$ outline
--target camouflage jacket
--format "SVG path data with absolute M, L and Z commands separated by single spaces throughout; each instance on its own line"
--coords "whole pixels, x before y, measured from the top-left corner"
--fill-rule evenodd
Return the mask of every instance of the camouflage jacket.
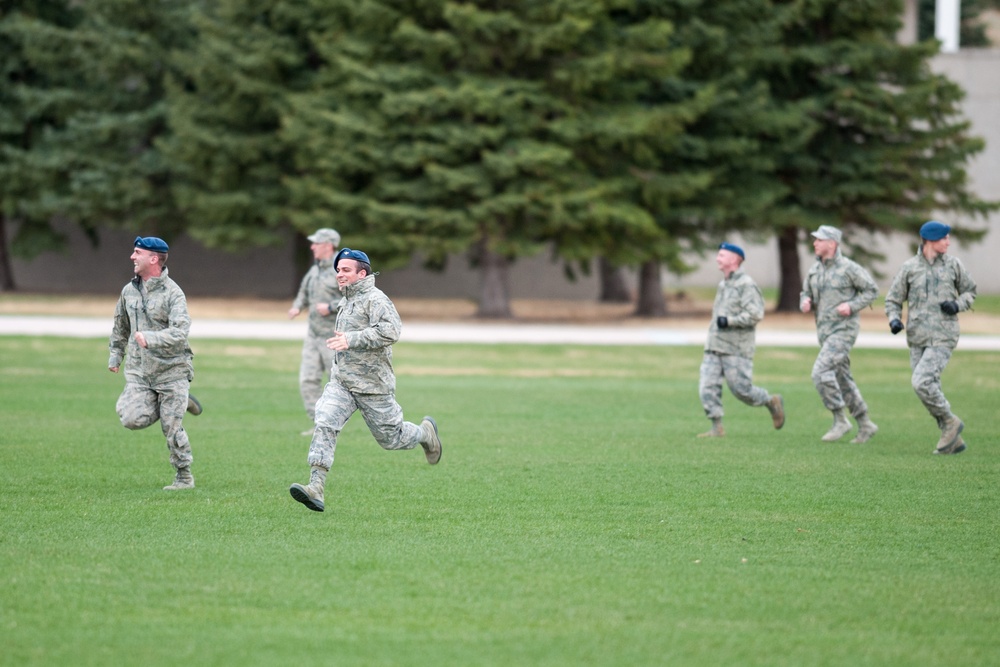
M 125 362 L 124 372 L 128 380 L 153 384 L 181 379 L 193 379 L 193 354 L 188 341 L 191 322 L 184 293 L 168 275 L 168 270 L 164 268 L 161 276 L 142 281 L 138 276 L 124 286 L 116 306 L 110 342 L 109 368 L 120 367 L 124 358 Z M 136 332 L 142 332 L 147 342 L 148 348 L 142 348 L 133 338 Z
M 885 312 L 889 321 L 902 318 L 902 304 L 907 301 L 906 333 L 908 345 L 919 347 L 943 346 L 953 348 L 957 345 L 959 337 L 959 323 L 957 315 L 948 315 L 941 311 L 940 303 L 944 301 L 956 301 L 960 312 L 972 308 L 978 287 L 959 259 L 946 254 L 937 256 L 931 264 L 919 250 L 917 255 L 905 262 L 893 280 L 885 300 Z
M 399 340 L 402 326 L 400 316 L 390 299 L 375 286 L 375 276 L 371 275 L 345 287 L 336 322 L 336 331 L 345 333 L 349 349 L 336 352 L 335 365 L 337 380 L 351 392 L 363 394 L 392 394 L 395 389 L 395 378 L 392 366 L 392 344 Z
M 807 298 L 811 300 L 811 309 L 814 314 L 820 345 L 830 336 L 846 337 L 853 344 L 860 330 L 859 312 L 870 305 L 878 295 L 878 287 L 868 271 L 852 260 L 843 256 L 838 246 L 835 256 L 829 259 L 817 261 L 810 269 L 804 281 L 800 297 L 800 304 Z M 844 317 L 837 312 L 837 306 L 846 302 L 850 305 L 851 315 Z
M 752 358 L 755 351 L 755 327 L 764 317 L 764 301 L 760 290 L 752 278 L 741 270 L 737 270 L 724 279 L 719 284 L 712 311 L 712 318 L 704 351 Z M 722 330 L 718 327 L 717 318 L 724 315 L 728 320 L 728 327 Z
M 292 307 L 301 310 L 308 308 L 308 331 L 309 335 L 326 339 L 332 336 L 335 330 L 336 314 L 336 307 L 341 297 L 336 279 L 336 272 L 333 267 L 333 259 L 316 261 L 303 278 Z M 322 315 L 314 308 L 318 304 L 330 304 L 332 312 L 327 316 Z

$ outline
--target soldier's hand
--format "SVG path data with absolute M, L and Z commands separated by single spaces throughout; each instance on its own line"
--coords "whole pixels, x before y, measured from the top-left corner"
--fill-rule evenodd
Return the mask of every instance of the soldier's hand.
M 723 329 L 728 328 L 728 318 L 725 316 L 719 316 L 717 319 L 717 324 L 718 328 Z
M 342 332 L 335 332 L 334 336 L 327 339 L 326 344 L 329 349 L 340 351 L 347 350 L 349 345 L 346 335 Z
M 800 305 L 800 312 L 807 313 L 811 311 L 811 299 L 807 297 L 803 299 Z
M 889 327 L 892 334 L 895 335 L 904 329 L 903 323 L 898 319 L 894 319 L 889 323 Z
M 944 301 L 939 304 L 941 311 L 948 315 L 956 315 L 959 311 L 959 307 L 956 301 Z

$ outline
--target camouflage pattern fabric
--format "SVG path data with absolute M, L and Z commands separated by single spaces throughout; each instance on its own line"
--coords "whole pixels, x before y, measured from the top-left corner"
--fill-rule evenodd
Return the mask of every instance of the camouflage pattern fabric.
M 764 317 L 764 301 L 759 288 L 750 276 L 739 270 L 734 272 L 720 282 L 713 306 L 712 317 L 705 349 L 706 352 L 714 352 L 724 355 L 734 355 L 752 359 L 755 352 L 755 327 Z M 723 330 L 718 327 L 717 320 L 721 315 L 728 318 L 728 327 Z
M 159 420 L 166 440 L 170 462 L 175 469 L 190 467 L 193 459 L 187 434 L 181 422 L 187 409 L 190 383 L 186 378 L 162 383 L 148 384 L 130 381 L 126 385 L 117 402 L 116 410 L 123 426 L 131 430 L 144 429 Z
M 946 420 L 952 417 L 951 407 L 941 388 L 941 376 L 950 359 L 953 349 L 947 346 L 929 347 L 911 346 L 910 351 L 910 360 L 912 372 L 911 383 L 914 391 L 930 414 L 935 418 L 940 428 Z
M 959 321 L 957 315 L 949 315 L 942 312 L 939 304 L 943 301 L 956 301 L 960 312 L 970 310 L 976 297 L 977 286 L 959 259 L 946 254 L 937 256 L 932 265 L 920 251 L 916 256 L 906 261 L 894 278 L 885 300 L 885 312 L 889 321 L 902 318 L 902 304 L 907 303 L 906 337 L 910 347 L 956 347 L 959 337 Z
M 184 293 L 176 283 L 169 278 L 168 271 L 165 267 L 161 275 L 144 282 L 137 277 L 124 287 L 116 306 L 110 344 L 109 368 L 120 367 L 125 359 L 124 373 L 127 380 L 147 384 L 151 382 L 162 383 L 181 378 L 193 379 L 193 354 L 187 342 L 191 324 Z M 142 347 L 134 339 L 135 332 L 143 332 L 148 345 L 147 349 Z
M 946 254 L 936 256 L 933 262 L 928 262 L 921 250 L 916 256 L 906 261 L 894 278 L 886 297 L 885 312 L 889 321 L 902 318 L 902 304 L 907 303 L 906 332 L 912 370 L 911 385 L 928 412 L 937 420 L 939 428 L 952 416 L 951 408 L 941 389 L 940 378 L 958 341 L 960 333 L 958 315 L 948 315 L 940 310 L 941 301 L 956 301 L 960 312 L 970 309 L 976 297 L 977 286 L 961 262 L 956 258 Z
M 847 407 L 851 415 L 857 417 L 867 413 L 868 408 L 852 376 L 849 355 L 854 341 L 838 335 L 825 338 L 813 367 L 811 377 L 825 407 L 832 411 Z
M 316 407 L 316 429 L 311 442 L 308 457 L 308 465 L 321 467 L 328 470 L 332 467 L 338 435 L 354 412 L 359 410 L 373 436 L 381 447 L 388 450 L 412 449 L 420 444 L 422 432 L 420 426 L 403 420 L 403 411 L 392 394 L 371 394 L 353 393 L 338 381 L 334 380 L 327 385 Z
M 367 394 L 393 394 L 395 390 L 395 378 L 392 366 L 392 345 L 399 340 L 402 326 L 401 320 L 391 300 L 380 290 L 375 287 L 375 275 L 368 276 L 345 288 L 345 297 L 341 303 L 336 322 L 336 330 L 346 335 L 349 349 L 337 352 L 335 356 L 335 377 L 349 392 Z
M 809 298 L 816 323 L 817 333 L 821 347 L 810 376 L 825 407 L 832 411 L 847 407 L 854 417 L 867 413 L 867 407 L 851 373 L 849 356 L 860 330 L 859 312 L 873 302 L 878 294 L 877 284 L 868 272 L 857 263 L 843 256 L 838 246 L 833 258 L 818 261 L 812 266 L 804 281 L 800 297 L 800 305 Z M 836 311 L 843 302 L 850 306 L 851 314 L 845 317 Z
M 854 344 L 860 330 L 859 312 L 873 302 L 878 294 L 877 284 L 868 272 L 856 262 L 843 256 L 838 248 L 833 258 L 823 261 L 817 261 L 810 269 L 804 281 L 800 297 L 800 305 L 807 298 L 811 300 L 811 307 L 816 323 L 819 341 L 821 346 L 829 336 L 838 336 L 845 340 L 849 346 Z M 851 307 L 851 316 L 844 317 L 837 312 L 837 306 L 846 302 Z
M 308 333 L 303 344 L 299 377 L 300 391 L 304 406 L 310 419 L 315 421 L 315 406 L 323 391 L 324 374 L 334 375 L 331 370 L 335 355 L 333 350 L 329 349 L 326 344 L 326 337 L 318 337 Z
M 308 459 L 309 465 L 328 469 L 332 466 L 338 435 L 352 414 L 359 409 L 370 431 L 380 446 L 386 449 L 411 449 L 420 444 L 422 433 L 420 426 L 403 420 L 403 411 L 394 398 L 395 378 L 392 366 L 392 346 L 399 338 L 402 325 L 397 311 L 389 298 L 375 287 L 375 275 L 368 276 L 345 288 L 337 319 L 336 330 L 346 334 L 349 348 L 336 353 L 333 376 L 316 405 L 316 429 L 311 442 Z
M 145 428 L 159 420 L 166 440 L 171 463 L 176 468 L 190 466 L 192 459 L 190 444 L 182 423 L 187 407 L 190 382 L 193 378 L 193 354 L 188 343 L 190 324 L 185 295 L 178 285 L 169 278 L 168 271 L 165 267 L 161 275 L 143 282 L 138 276 L 124 287 L 116 306 L 110 343 L 109 368 L 121 367 L 123 358 L 126 385 L 115 407 L 123 426 L 132 430 Z M 149 347 L 143 348 L 135 340 L 135 332 L 142 332 Z
M 724 378 L 732 394 L 744 403 L 753 406 L 762 406 L 768 403 L 772 396 L 764 389 L 752 385 L 753 359 L 735 355 L 727 355 L 705 352 L 700 370 L 699 391 L 700 398 L 707 417 L 714 419 L 722 418 L 724 414 L 722 403 L 722 384 Z
M 333 335 L 335 330 L 336 308 L 341 299 L 339 287 L 336 281 L 336 273 L 333 267 L 333 259 L 316 261 L 303 278 L 292 306 L 300 311 L 308 308 L 308 332 L 310 336 L 325 339 Z M 332 304 L 335 310 L 329 315 L 324 316 L 317 312 L 315 306 L 319 304 Z M 323 370 L 329 370 L 328 364 Z

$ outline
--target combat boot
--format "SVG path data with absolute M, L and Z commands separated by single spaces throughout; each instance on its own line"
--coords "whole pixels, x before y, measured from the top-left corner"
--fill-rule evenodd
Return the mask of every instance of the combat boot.
M 186 411 L 190 413 L 195 416 L 201 415 L 203 410 L 200 403 L 197 398 L 190 394 L 189 395 Z
M 170 485 L 163 487 L 164 490 L 178 490 L 191 489 L 195 487 L 195 483 L 189 467 L 177 468 L 174 482 Z
M 879 431 L 878 427 L 870 418 L 867 413 L 863 413 L 856 418 L 859 428 L 855 438 L 850 441 L 855 444 L 861 444 L 866 442 Z
M 950 447 L 943 450 L 934 450 L 933 454 L 939 455 L 956 454 L 960 453 L 966 450 L 967 446 L 962 436 L 958 436 L 953 445 Z
M 323 512 L 325 508 L 324 499 L 324 489 L 327 470 L 318 466 L 312 466 L 310 477 L 310 481 L 308 485 L 301 485 L 297 483 L 292 484 L 289 490 L 291 496 L 297 501 L 303 504 L 308 508 L 314 511 Z
M 434 465 L 438 463 L 441 457 L 442 451 L 442 444 L 438 432 L 438 428 L 433 417 L 425 416 L 421 423 L 422 434 L 421 445 L 425 452 L 426 459 L 429 464 Z
M 958 453 L 953 451 L 961 433 L 964 428 L 964 423 L 956 415 L 951 415 L 943 421 L 941 428 L 941 437 L 936 446 L 936 451 L 940 453 Z
M 847 417 L 843 408 L 833 411 L 834 419 L 833 424 L 826 434 L 822 435 L 822 441 L 829 442 L 837 441 L 852 429 L 851 423 Z
M 725 437 L 725 432 L 721 418 L 712 418 L 712 426 L 709 431 L 698 434 L 697 437 L 701 438 L 708 437 Z
M 768 409 L 772 417 L 773 426 L 777 430 L 782 428 L 785 422 L 785 415 L 783 407 L 783 397 L 780 395 L 773 395 L 767 404 Z

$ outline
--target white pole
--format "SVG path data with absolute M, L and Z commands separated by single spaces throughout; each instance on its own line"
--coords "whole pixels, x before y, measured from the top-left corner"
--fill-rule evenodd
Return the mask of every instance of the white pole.
M 959 51 L 960 0 L 936 0 L 935 23 L 935 37 L 942 42 L 941 51 L 945 53 L 953 53 Z

